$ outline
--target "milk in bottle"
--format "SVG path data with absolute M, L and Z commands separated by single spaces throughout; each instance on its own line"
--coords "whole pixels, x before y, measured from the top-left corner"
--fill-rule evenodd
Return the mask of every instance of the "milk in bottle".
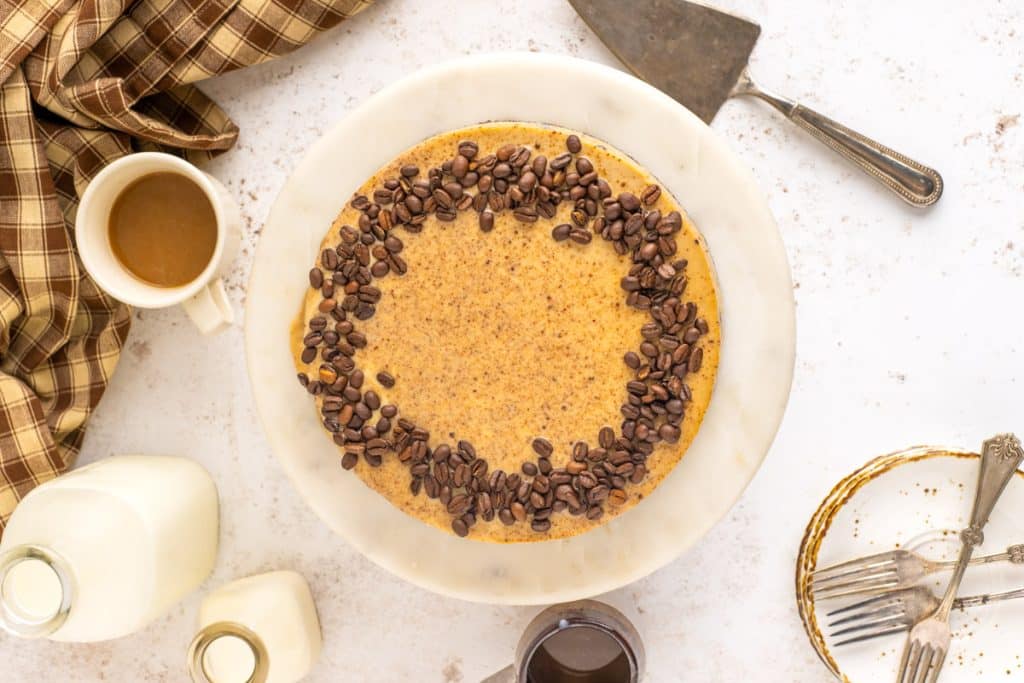
M 218 498 L 214 483 L 204 468 L 189 459 L 162 456 L 114 456 L 68 473 L 36 488 L 19 503 L 0 541 L 0 626 L 15 635 L 78 642 L 100 641 L 124 636 L 139 630 L 197 588 L 213 569 L 218 543 Z

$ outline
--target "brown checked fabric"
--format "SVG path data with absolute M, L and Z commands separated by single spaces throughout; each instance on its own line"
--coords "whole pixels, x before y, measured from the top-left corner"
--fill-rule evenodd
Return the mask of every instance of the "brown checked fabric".
M 99 290 L 83 270 L 73 243 L 73 222 L 77 200 L 88 182 L 107 162 L 142 148 L 175 151 L 197 160 L 232 147 L 239 131 L 225 113 L 192 84 L 199 80 L 286 54 L 368 6 L 372 0 L 0 0 L 0 412 L 0 532 L 18 500 L 35 486 L 63 472 L 79 450 L 88 417 L 100 399 L 116 365 L 129 325 L 128 309 Z

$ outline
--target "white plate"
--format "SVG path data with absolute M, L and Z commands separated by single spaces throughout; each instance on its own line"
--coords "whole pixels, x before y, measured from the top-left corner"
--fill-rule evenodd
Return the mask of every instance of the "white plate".
M 798 587 L 806 584 L 806 570 L 890 550 L 898 545 L 933 559 L 953 560 L 958 552 L 958 531 L 967 526 L 978 478 L 978 457 L 972 453 L 931 448 L 917 448 L 878 458 L 840 482 L 813 517 L 798 563 Z M 1024 624 L 1024 599 L 953 611 L 951 621 L 954 637 L 941 678 L 942 683 L 1021 680 L 1024 676 L 1024 660 L 1019 635 Z M 864 598 L 813 603 L 804 589 L 797 597 L 811 643 L 838 678 L 849 683 L 869 683 L 894 680 L 906 638 L 905 633 L 838 648 L 828 633 L 829 612 Z M 1008 546 L 1024 542 L 1024 528 L 1019 521 L 1024 508 L 1024 473 L 1009 484 L 985 531 L 985 541 L 978 556 L 1005 552 Z M 1024 566 L 1005 563 L 969 569 L 960 593 L 965 596 L 1007 591 L 1024 587 Z M 949 572 L 931 577 L 924 583 L 941 595 Z
M 562 602 L 614 589 L 662 567 L 696 542 L 729 510 L 760 466 L 781 421 L 791 385 L 795 330 L 791 278 L 780 236 L 767 206 L 749 171 L 708 127 L 666 95 L 617 70 L 573 58 L 516 54 L 468 58 L 422 70 L 370 98 L 316 143 L 288 180 L 269 216 L 258 249 L 248 293 L 246 332 L 248 365 L 256 402 L 267 436 L 285 471 L 311 506 L 335 530 L 377 564 L 427 589 L 469 600 L 516 604 Z M 701 430 L 683 460 L 646 501 L 596 530 L 570 539 L 503 546 L 457 538 L 405 515 L 339 465 L 339 454 L 318 422 L 310 400 L 296 381 L 289 346 L 288 328 L 300 304 L 320 241 L 341 207 L 368 177 L 403 151 L 435 133 L 492 120 L 514 120 L 550 123 L 594 135 L 637 159 L 677 197 L 706 238 L 720 281 L 723 345 L 715 393 Z

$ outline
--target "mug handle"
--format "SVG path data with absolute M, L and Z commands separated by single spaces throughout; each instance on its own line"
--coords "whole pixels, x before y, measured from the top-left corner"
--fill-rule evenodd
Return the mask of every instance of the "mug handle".
M 217 278 L 209 283 L 195 295 L 181 304 L 202 335 L 210 335 L 222 332 L 231 326 L 234 321 L 234 314 L 227 296 L 223 279 Z
M 516 683 L 517 679 L 516 672 L 512 664 L 504 669 L 489 676 L 481 681 L 481 683 Z

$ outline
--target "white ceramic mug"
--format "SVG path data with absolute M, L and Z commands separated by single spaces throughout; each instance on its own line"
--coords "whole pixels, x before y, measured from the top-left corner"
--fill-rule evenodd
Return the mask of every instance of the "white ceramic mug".
M 233 323 L 234 315 L 221 277 L 239 249 L 241 236 L 241 218 L 237 205 L 220 182 L 181 158 L 165 153 L 144 152 L 129 155 L 114 161 L 101 170 L 86 188 L 79 205 L 76 221 L 76 238 L 79 254 L 86 269 L 100 287 L 119 300 L 139 308 L 161 308 L 181 304 L 203 335 L 222 331 Z M 133 275 L 114 255 L 109 238 L 109 215 L 115 199 L 130 184 L 141 177 L 159 172 L 173 172 L 187 177 L 203 190 L 214 210 L 217 228 L 217 238 L 213 255 L 203 272 L 191 282 L 177 287 L 160 287 L 145 282 Z

